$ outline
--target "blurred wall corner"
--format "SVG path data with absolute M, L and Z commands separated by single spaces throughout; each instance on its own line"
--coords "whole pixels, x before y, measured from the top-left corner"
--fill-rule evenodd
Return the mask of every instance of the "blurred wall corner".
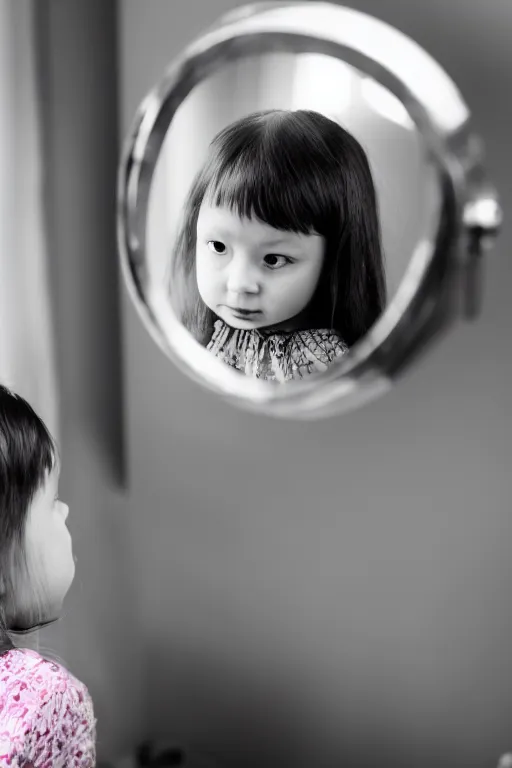
M 37 80 L 43 139 L 45 222 L 50 254 L 51 289 L 55 308 L 56 359 L 60 385 L 64 439 L 73 444 L 87 442 L 97 456 L 102 469 L 119 489 L 126 489 L 120 291 L 116 235 L 116 185 L 119 153 L 117 43 L 117 0 L 73 0 L 67 3 L 48 0 L 30 0 L 34 19 L 34 47 L 37 60 Z
M 55 356 L 54 315 L 50 283 L 48 243 L 44 217 L 44 193 L 43 186 L 44 164 L 39 86 L 33 40 L 35 21 L 35 0 L 5 0 L 0 5 L 0 100 L 2 104 L 2 119 L 0 123 L 0 281 L 0 380 L 27 399 L 44 420 L 55 437 L 59 441 L 59 389 Z

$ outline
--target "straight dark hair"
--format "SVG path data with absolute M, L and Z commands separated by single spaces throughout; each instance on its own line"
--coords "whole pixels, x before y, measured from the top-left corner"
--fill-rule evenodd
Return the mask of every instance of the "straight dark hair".
M 349 347 L 364 336 L 382 313 L 386 302 L 386 287 L 377 196 L 367 156 L 359 142 L 336 122 L 317 112 L 306 110 L 265 110 L 248 115 L 220 131 L 211 142 L 206 162 L 195 178 L 185 204 L 182 224 L 177 238 L 170 271 L 170 300 L 179 319 L 201 344 L 206 345 L 211 337 L 216 316 L 203 302 L 198 291 L 195 266 L 196 230 L 199 211 L 205 198 L 214 204 L 237 212 L 240 217 L 255 218 L 277 229 L 305 234 L 314 233 L 324 236 L 326 244 L 324 263 L 317 287 L 309 306 L 310 327 L 336 330 Z
M 22 579 L 30 581 L 30 577 L 25 549 L 25 533 L 30 505 L 36 494 L 44 485 L 48 473 L 52 471 L 58 459 L 56 445 L 46 426 L 27 401 L 0 384 L 0 655 L 15 647 L 9 635 L 10 631 L 25 634 L 54 621 L 54 617 L 45 616 L 45 606 L 35 584 L 33 605 L 21 607 L 17 601 L 17 588 Z

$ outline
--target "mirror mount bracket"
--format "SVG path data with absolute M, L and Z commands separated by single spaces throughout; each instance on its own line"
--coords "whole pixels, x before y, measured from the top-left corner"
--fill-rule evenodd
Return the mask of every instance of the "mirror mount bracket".
M 467 252 L 464 265 L 463 284 L 464 317 L 468 320 L 474 320 L 479 316 L 482 304 L 483 284 L 483 256 L 492 250 L 501 228 L 503 217 L 502 210 L 496 198 L 495 192 L 488 189 L 482 189 L 477 196 L 466 203 L 463 212 L 463 221 L 466 231 Z

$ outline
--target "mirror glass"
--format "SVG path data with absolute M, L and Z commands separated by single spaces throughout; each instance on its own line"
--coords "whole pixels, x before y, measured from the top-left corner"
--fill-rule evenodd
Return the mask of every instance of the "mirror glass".
M 324 55 L 275 52 L 249 56 L 227 63 L 193 89 L 179 108 L 167 132 L 152 178 L 147 221 L 148 298 L 155 307 L 167 301 L 190 335 L 190 344 L 200 343 L 222 362 L 244 375 L 279 384 L 318 375 L 343 358 L 368 331 L 395 295 L 416 250 L 434 239 L 442 205 L 438 173 L 421 136 L 403 104 L 388 89 L 341 60 Z M 206 167 L 207 195 L 194 183 Z

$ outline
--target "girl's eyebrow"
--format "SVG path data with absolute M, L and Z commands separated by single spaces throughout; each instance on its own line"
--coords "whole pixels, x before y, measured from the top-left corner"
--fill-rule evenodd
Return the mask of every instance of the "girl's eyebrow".
M 299 246 L 295 241 L 292 233 L 275 238 L 268 239 L 262 238 L 260 242 L 261 247 L 268 248 L 283 245 L 293 248 Z M 205 227 L 203 236 L 212 237 L 215 233 L 215 236 L 220 238 L 231 239 L 235 236 L 233 233 L 221 226 L 213 225 Z
M 293 244 L 291 240 L 288 237 L 284 236 L 279 238 L 270 240 L 262 240 L 262 245 L 266 247 L 272 247 L 282 245 L 289 245 L 289 246 Z
M 296 245 L 300 247 L 300 245 L 297 241 L 295 235 L 298 233 L 290 232 L 276 238 L 264 239 L 261 241 L 263 245 L 270 247 L 281 245 L 286 245 L 292 247 L 296 246 Z M 313 232 L 309 235 L 312 237 L 320 237 L 320 235 L 315 235 Z
M 219 227 L 214 225 L 215 226 L 209 226 L 205 227 L 203 231 L 203 235 L 211 237 L 215 234 L 216 236 L 221 237 L 228 238 L 232 236 L 229 232 Z

